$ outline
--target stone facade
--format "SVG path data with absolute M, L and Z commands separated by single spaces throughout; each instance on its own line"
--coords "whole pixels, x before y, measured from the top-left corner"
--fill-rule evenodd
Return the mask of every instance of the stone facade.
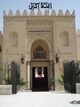
M 2 46 L 3 42 L 2 33 L 0 30 L 0 61 L 2 61 Z
M 80 29 L 78 29 L 76 34 L 77 36 L 76 35 L 77 39 L 77 58 L 79 62 L 80 60 L 80 44 L 79 46 L 80 42 Z
M 3 34 L 3 47 L 2 60 L 5 62 L 11 63 L 12 61 L 16 62 L 20 64 L 20 70 L 21 74 L 20 75 L 22 79 L 23 77 L 25 81 L 27 80 L 28 82 L 24 89 L 29 88 L 27 89 L 32 89 L 32 71 L 33 67 L 44 67 L 44 66 L 48 68 L 48 86 L 50 89 L 49 82 L 51 78 L 53 78 L 51 73 L 52 71 L 52 65 L 54 68 L 54 72 L 55 76 L 54 77 L 56 81 L 63 73 L 63 62 L 67 60 L 69 61 L 73 60 L 77 60 L 77 56 L 76 37 L 75 16 L 74 10 L 71 14 L 68 9 L 65 14 L 65 16 L 62 11 L 63 10 L 59 10 L 58 16 L 54 10 L 52 11 L 51 15 L 49 15 L 49 11 L 45 11 L 44 15 L 43 16 L 40 10 L 39 10 L 36 16 L 33 10 L 32 12 L 31 10 L 30 15 L 28 15 L 26 10 L 25 9 L 22 16 L 19 10 L 17 10 L 15 15 L 13 15 L 13 11 L 12 13 L 11 9 L 7 15 L 5 11 L 4 13 L 4 17 Z M 60 90 L 60 86 L 55 81 L 55 88 L 56 90 Z M 24 57 L 24 61 L 23 65 L 21 62 L 21 58 Z M 55 61 L 58 60 L 57 62 Z

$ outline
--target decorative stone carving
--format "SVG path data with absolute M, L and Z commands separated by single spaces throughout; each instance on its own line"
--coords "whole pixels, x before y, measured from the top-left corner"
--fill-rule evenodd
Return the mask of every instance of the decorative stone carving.
M 52 21 L 48 20 L 44 19 L 46 20 L 28 20 L 27 23 L 28 26 L 26 27 L 32 27 L 37 26 L 38 27 L 42 27 L 46 25 L 47 28 L 47 26 L 50 27 L 52 26 Z
M 71 12 L 67 9 L 65 13 L 65 15 L 64 15 L 62 10 L 59 10 L 58 15 L 57 15 L 55 10 L 52 10 L 51 15 L 52 16 L 75 16 L 75 12 L 74 10 L 71 15 L 70 13 Z M 49 10 L 45 10 L 44 15 L 42 15 L 42 14 L 41 10 L 38 10 L 37 15 L 38 16 L 50 16 L 49 14 Z M 9 10 L 8 15 L 7 15 L 5 11 L 3 11 L 3 16 L 10 16 L 14 16 L 12 10 Z M 17 10 L 15 14 L 15 16 L 21 16 L 21 14 L 19 10 Z M 35 14 L 34 10 L 31 10 L 29 16 L 35 16 Z M 28 16 L 27 10 L 24 10 L 22 16 Z

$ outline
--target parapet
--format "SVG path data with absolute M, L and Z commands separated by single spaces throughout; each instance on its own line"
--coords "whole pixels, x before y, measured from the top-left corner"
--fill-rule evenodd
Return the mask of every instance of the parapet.
M 2 31 L 0 31 L 0 36 L 2 36 Z
M 80 29 L 78 29 L 76 33 L 78 37 L 79 35 L 80 37 Z
M 34 10 L 31 10 L 29 14 L 28 15 L 27 10 L 24 10 L 22 14 L 20 14 L 22 13 L 18 10 L 17 9 L 15 14 L 14 15 L 12 10 L 7 11 L 9 12 L 8 13 L 5 11 L 3 12 L 3 16 L 71 16 L 75 16 L 75 12 L 74 9 L 72 13 L 67 9 L 65 13 L 64 14 L 62 10 L 60 10 L 58 11 L 58 15 L 55 10 L 52 10 L 51 14 L 50 15 L 49 10 L 45 10 L 44 14 L 41 13 L 44 13 L 40 11 L 42 10 L 38 10 L 37 13 L 37 15 L 35 14 Z

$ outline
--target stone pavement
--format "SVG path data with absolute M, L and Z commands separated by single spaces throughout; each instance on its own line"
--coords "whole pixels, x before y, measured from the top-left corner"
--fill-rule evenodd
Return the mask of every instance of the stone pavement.
M 80 104 L 76 104 L 75 101 L 78 101 L 78 103 L 80 99 L 80 95 L 78 94 L 74 94 L 59 92 L 52 92 L 54 91 L 46 92 L 33 92 L 27 91 L 29 92 L 18 92 L 17 94 L 11 95 L 0 95 L 0 107 L 80 107 Z M 72 102 L 74 103 L 71 103 Z

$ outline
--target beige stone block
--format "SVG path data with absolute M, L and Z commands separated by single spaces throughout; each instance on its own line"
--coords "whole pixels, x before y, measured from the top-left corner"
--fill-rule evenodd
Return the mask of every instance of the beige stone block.
M 12 85 L 0 85 L 0 95 L 7 95 L 12 94 Z

